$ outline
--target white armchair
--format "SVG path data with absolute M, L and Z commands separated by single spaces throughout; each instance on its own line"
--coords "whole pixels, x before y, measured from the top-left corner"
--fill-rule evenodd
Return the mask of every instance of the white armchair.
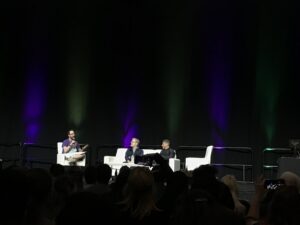
M 125 155 L 127 148 L 118 148 L 116 154 L 116 156 L 104 156 L 104 163 L 109 165 L 112 164 L 123 163 L 125 160 Z
M 66 158 L 66 154 L 63 153 L 62 142 L 57 142 L 57 164 L 59 164 L 65 166 L 70 166 L 70 160 L 69 162 Z M 75 165 L 78 166 L 85 166 L 86 164 L 86 158 L 85 156 L 82 160 L 78 161 L 77 161 Z M 73 153 L 74 155 L 79 153 Z M 69 156 L 71 155 L 69 154 L 68 154 Z
M 206 150 L 205 157 L 200 158 L 198 157 L 187 157 L 185 160 L 185 166 L 188 171 L 191 171 L 197 168 L 202 165 L 212 164 L 211 163 L 211 157 L 213 149 L 213 146 L 207 146 Z

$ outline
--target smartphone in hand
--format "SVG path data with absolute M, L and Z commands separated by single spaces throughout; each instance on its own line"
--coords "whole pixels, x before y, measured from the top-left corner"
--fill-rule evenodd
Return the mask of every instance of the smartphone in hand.
M 285 185 L 285 181 L 282 179 L 266 179 L 264 183 L 264 185 L 265 189 L 270 190 L 275 190 L 284 185 Z

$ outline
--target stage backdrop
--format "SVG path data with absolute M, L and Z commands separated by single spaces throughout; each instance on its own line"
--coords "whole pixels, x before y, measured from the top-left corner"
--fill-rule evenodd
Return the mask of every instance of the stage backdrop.
M 163 138 L 171 139 L 173 146 L 185 145 L 252 146 L 258 157 L 264 147 L 287 147 L 289 138 L 299 138 L 299 58 L 300 48 L 299 3 L 295 0 L 276 2 L 269 0 L 197 0 L 185 1 L 163 0 L 121 0 L 109 1 L 67 0 L 27 1 L 13 0 L 0 2 L 1 27 L 0 44 L 0 92 L 1 114 L 0 141 L 5 143 L 28 142 L 54 145 L 65 138 L 68 129 L 77 130 L 79 141 L 96 146 L 102 144 L 128 144 L 131 137 L 139 137 L 144 145 L 160 144 Z

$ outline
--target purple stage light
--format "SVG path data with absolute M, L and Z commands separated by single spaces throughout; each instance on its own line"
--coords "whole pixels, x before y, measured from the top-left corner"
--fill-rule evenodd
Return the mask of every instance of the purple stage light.
M 222 34 L 218 40 L 214 40 L 215 44 L 208 58 L 209 61 L 207 71 L 207 75 L 209 75 L 210 93 L 210 109 L 212 124 L 212 136 L 214 145 L 224 146 L 224 137 L 228 131 L 229 109 L 229 100 L 231 80 L 231 71 L 230 52 L 225 45 L 228 40 L 225 39 L 226 35 Z
M 124 124 L 124 129 L 123 142 L 123 146 L 125 147 L 129 147 L 132 138 L 137 136 L 137 125 L 135 124 L 136 116 L 136 110 L 137 112 L 135 101 L 131 101 L 127 106 L 127 111 L 125 115 L 125 118 L 123 118 Z
M 25 142 L 36 142 L 40 129 L 41 117 L 44 109 L 45 103 L 45 82 L 44 74 L 42 69 L 36 67 L 31 70 L 28 76 L 25 89 L 24 116 L 25 127 L 26 125 L 25 132 Z

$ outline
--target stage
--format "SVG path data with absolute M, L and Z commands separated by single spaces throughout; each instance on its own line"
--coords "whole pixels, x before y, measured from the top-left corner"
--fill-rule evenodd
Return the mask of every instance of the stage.
M 253 150 L 248 147 L 214 147 L 210 164 L 217 168 L 219 178 L 227 174 L 231 174 L 235 176 L 238 181 L 249 182 L 253 182 L 258 175 L 264 174 L 266 178 L 277 178 L 278 162 L 279 158 L 291 154 L 290 150 L 285 148 L 283 153 L 279 154 L 277 150 L 273 152 L 277 153 L 271 157 L 265 155 L 265 160 L 270 164 L 262 165 L 257 164 L 253 157 Z M 2 164 L 3 168 L 13 165 L 17 165 L 32 168 L 49 168 L 50 165 L 57 162 L 57 150 L 56 143 L 53 145 L 44 145 L 29 143 L 11 143 L 9 144 L 0 144 L 0 159 L 2 159 Z M 103 162 L 105 156 L 115 156 L 117 149 L 122 146 L 116 145 L 100 145 L 96 146 L 92 146 L 88 148 L 86 162 L 87 165 L 95 165 Z M 180 161 L 180 170 L 185 171 L 185 157 L 203 157 L 205 154 L 206 146 L 179 146 L 176 150 L 176 156 Z M 140 146 L 145 149 L 159 149 L 160 146 L 155 145 Z M 273 154 L 270 150 L 266 153 Z M 280 149 L 282 153 L 284 149 Z

